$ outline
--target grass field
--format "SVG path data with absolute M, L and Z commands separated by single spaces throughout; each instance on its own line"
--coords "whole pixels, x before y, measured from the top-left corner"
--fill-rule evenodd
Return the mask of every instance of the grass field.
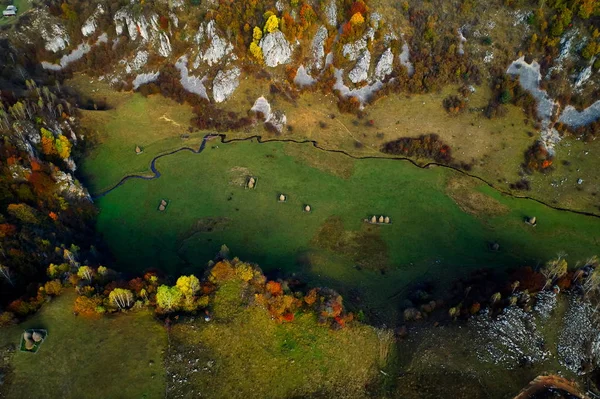
M 319 168 L 320 151 L 307 144 L 258 143 L 246 142 L 223 144 L 213 140 L 202 154 L 180 153 L 160 159 L 156 164 L 163 176 L 153 181 L 132 180 L 96 201 L 100 209 L 98 229 L 115 255 L 121 270 L 141 271 L 154 266 L 173 274 L 199 271 L 225 243 L 234 256 L 258 263 L 265 270 L 300 274 L 314 285 L 325 284 L 345 292 L 357 289 L 366 307 L 385 308 L 392 315 L 395 310 L 388 300 L 415 280 L 433 279 L 439 287 L 470 270 L 487 266 L 499 268 L 544 262 L 564 250 L 572 262 L 600 252 L 600 220 L 553 210 L 529 200 L 519 200 L 504 196 L 486 186 L 476 186 L 463 192 L 448 188 L 448 182 L 459 177 L 456 172 L 442 168 L 420 169 L 406 162 L 385 159 L 351 161 L 342 154 L 328 154 L 330 165 L 344 165 L 352 174 L 344 178 L 327 167 Z M 367 225 L 362 220 L 374 214 L 390 216 L 393 224 L 384 226 Z M 486 207 L 462 211 L 474 198 L 464 197 L 477 192 L 476 203 L 484 202 Z M 257 189 L 249 190 L 243 186 L 247 176 L 258 176 Z M 538 226 L 533 228 L 523 223 L 524 217 L 537 215 Z M 171 201 L 165 213 L 156 210 L 162 198 Z M 498 253 L 488 251 L 488 243 L 498 241 L 502 250 Z M 288 194 L 287 203 L 277 202 L 278 193 Z M 312 213 L 302 212 L 305 204 L 311 204 Z
M 163 398 L 165 390 L 165 378 L 163 364 L 163 355 L 167 342 L 166 331 L 149 313 L 143 312 L 104 317 L 96 321 L 74 316 L 72 310 L 75 292 L 69 291 L 42 307 L 39 312 L 22 324 L 0 329 L 0 348 L 10 345 L 18 345 L 23 331 L 28 328 L 45 328 L 48 332 L 48 337 L 36 354 L 15 352 L 10 362 L 12 370 L 5 397 L 0 386 L 0 397 L 16 398 Z
M 366 108 L 367 116 L 362 119 L 338 111 L 334 96 L 317 93 L 304 93 L 293 103 L 271 94 L 265 82 L 251 78 L 242 80 L 239 88 L 223 109 L 245 114 L 260 95 L 267 97 L 273 108 L 284 111 L 293 130 L 278 136 L 268 132 L 259 124 L 242 132 L 227 132 L 228 139 L 260 135 L 266 139 L 289 138 L 299 140 L 316 140 L 322 148 L 340 149 L 357 156 L 386 156 L 378 151 L 383 143 L 397 138 L 432 133 L 436 133 L 452 148 L 454 158 L 458 161 L 472 164 L 472 173 L 506 191 L 510 191 L 509 185 L 521 179 L 520 171 L 524 153 L 538 135 L 531 121 L 526 121 L 523 111 L 509 104 L 506 117 L 491 119 L 484 117 L 481 110 L 486 106 L 490 93 L 488 88 L 481 86 L 470 98 L 467 111 L 460 115 L 448 115 L 442 106 L 443 99 L 456 92 L 456 87 L 450 86 L 438 93 L 411 96 L 393 95 L 383 98 Z M 158 96 L 143 97 L 138 94 L 113 92 L 105 83 L 92 81 L 79 74 L 69 83 L 93 98 L 106 100 L 113 109 L 106 111 L 83 111 L 82 123 L 94 133 L 100 143 L 88 156 L 82 166 L 83 177 L 92 193 L 98 193 L 114 185 L 125 175 L 149 173 L 150 160 L 156 155 L 184 146 L 197 147 L 206 131 L 194 132 L 185 141 L 180 138 L 181 134 L 188 134 L 189 119 L 193 116 L 191 108 Z M 544 175 L 537 173 L 526 178 L 531 181 L 532 191 L 515 193 L 529 196 L 560 207 L 598 213 L 600 208 L 599 178 L 595 172 L 598 165 L 597 154 L 600 150 L 598 142 L 586 144 L 572 138 L 566 138 L 558 145 L 554 172 Z M 141 146 L 144 152 L 139 155 L 135 154 L 135 145 Z M 581 185 L 576 183 L 580 177 L 585 182 Z M 563 161 L 571 162 L 568 166 L 563 165 Z M 374 120 L 373 127 L 366 122 Z
M 256 307 L 243 308 L 240 303 L 241 287 L 238 281 L 231 281 L 221 287 L 215 297 L 213 322 L 207 323 L 201 320 L 175 325 L 171 331 L 171 348 L 167 363 L 170 370 L 186 379 L 183 384 L 172 383 L 169 389 L 176 397 L 180 393 L 185 397 L 193 397 L 198 392 L 207 397 L 216 398 L 271 398 L 316 397 L 356 398 L 366 397 L 365 386 L 379 378 L 379 342 L 374 328 L 354 323 L 351 328 L 336 331 L 317 325 L 315 315 L 299 313 L 293 323 L 279 324 L 273 321 L 264 309 Z M 189 361 L 197 371 L 190 371 Z

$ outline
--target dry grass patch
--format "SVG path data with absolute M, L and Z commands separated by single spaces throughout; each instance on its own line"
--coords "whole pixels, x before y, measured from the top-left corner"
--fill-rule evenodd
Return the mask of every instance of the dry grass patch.
M 484 217 L 497 216 L 508 213 L 510 210 L 507 206 L 492 198 L 478 191 L 477 190 L 478 183 L 471 178 L 457 176 L 449 179 L 446 188 L 446 192 L 457 204 L 464 212 L 477 216 Z

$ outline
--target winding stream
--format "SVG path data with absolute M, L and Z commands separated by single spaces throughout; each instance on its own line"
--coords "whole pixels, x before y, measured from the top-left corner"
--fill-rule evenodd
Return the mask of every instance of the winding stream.
M 312 144 L 314 148 L 324 152 L 342 154 L 356 160 L 373 159 L 400 161 L 406 161 L 419 168 L 426 169 L 435 166 L 450 169 L 461 174 L 477 180 L 483 183 L 502 194 L 517 199 L 524 199 L 533 201 L 554 210 L 583 215 L 600 219 L 600 215 L 590 212 L 580 211 L 554 206 L 543 201 L 532 197 L 517 195 L 499 188 L 482 178 L 450 165 L 434 162 L 429 162 L 425 164 L 420 164 L 410 158 L 404 157 L 364 156 L 356 156 L 348 153 L 342 150 L 329 149 L 319 146 L 317 142 L 312 140 L 276 139 L 263 140 L 261 135 L 255 135 L 244 138 L 238 138 L 227 140 L 225 134 L 209 133 L 204 136 L 202 142 L 197 150 L 191 147 L 182 147 L 172 151 L 155 156 L 150 163 L 150 168 L 153 174 L 152 176 L 132 174 L 124 177 L 112 187 L 92 196 L 93 199 L 101 198 L 119 187 L 129 180 L 133 179 L 152 180 L 159 178 L 161 175 L 160 171 L 156 168 L 156 161 L 161 158 L 178 153 L 182 151 L 189 151 L 196 154 L 200 154 L 205 148 L 208 141 L 216 138 L 220 138 L 220 143 L 224 144 L 247 141 L 257 139 L 258 143 L 263 144 L 275 142 L 285 143 L 308 144 Z

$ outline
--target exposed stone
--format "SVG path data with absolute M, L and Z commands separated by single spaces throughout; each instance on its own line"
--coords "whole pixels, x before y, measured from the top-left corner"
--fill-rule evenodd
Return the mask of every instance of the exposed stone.
M 369 51 L 365 50 L 360 57 L 357 62 L 354 68 L 349 72 L 348 76 L 351 81 L 356 84 L 357 83 L 367 80 L 368 74 L 370 66 L 371 56 Z
M 375 71 L 375 79 L 379 80 L 383 80 L 392 73 L 393 61 L 393 53 L 389 47 L 381 56 L 376 66 Z
M 96 31 L 97 27 L 97 18 L 101 15 L 103 15 L 105 11 L 101 4 L 99 4 L 94 12 L 85 22 L 81 29 L 82 34 L 86 37 L 92 35 Z
M 313 57 L 313 61 L 311 69 L 321 70 L 323 67 L 324 55 L 325 57 L 324 46 L 325 42 L 328 36 L 328 32 L 324 25 L 318 28 L 318 29 L 312 41 L 311 48 L 312 53 Z
M 342 53 L 345 57 L 351 61 L 358 59 L 358 58 L 367 47 L 367 40 L 363 39 L 360 39 L 352 43 L 348 43 L 343 46 Z
M 336 0 L 330 0 L 328 4 L 325 9 L 326 20 L 329 25 L 333 27 L 337 27 L 337 7 Z
M 180 82 L 184 89 L 188 92 L 196 94 L 203 98 L 209 100 L 208 95 L 204 83 L 205 78 L 201 78 L 196 76 L 189 75 L 189 72 L 187 66 L 188 60 L 186 54 L 185 56 L 180 57 L 174 66 L 180 71 Z
M 308 74 L 304 66 L 302 64 L 298 69 L 296 75 L 294 79 L 294 84 L 299 87 L 304 87 L 309 86 L 315 83 L 316 81 L 313 77 Z
M 239 79 L 241 72 L 239 68 L 235 67 L 227 71 L 219 70 L 219 71 L 213 81 L 213 97 L 216 102 L 222 102 L 231 96 L 238 86 L 239 84 Z
M 206 26 L 205 33 L 206 31 L 206 38 L 211 41 L 207 49 L 200 58 L 210 66 L 216 64 L 233 50 L 233 45 L 223 38 L 220 37 L 217 31 L 214 20 L 210 20 Z M 200 34 L 200 29 L 197 35 L 198 40 L 202 40 L 205 34 Z
M 268 34 L 261 39 L 259 44 L 263 52 L 265 66 L 274 67 L 281 64 L 285 64 L 289 62 L 291 58 L 291 46 L 281 31 L 277 30 Z
M 134 90 L 138 89 L 141 85 L 149 83 L 154 81 L 158 79 L 160 72 L 152 72 L 148 73 L 138 74 L 132 82 Z

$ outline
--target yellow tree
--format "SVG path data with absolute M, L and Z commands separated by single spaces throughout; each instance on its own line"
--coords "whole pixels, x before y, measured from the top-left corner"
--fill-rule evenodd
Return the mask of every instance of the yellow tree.
M 276 30 L 278 30 L 279 26 L 279 20 L 276 15 L 271 15 L 266 22 L 264 27 L 264 31 L 268 33 L 270 33 Z
M 197 277 L 193 275 L 188 276 L 183 276 L 179 277 L 176 283 L 176 287 L 180 290 L 183 295 L 187 297 L 191 297 L 195 295 L 200 289 L 200 283 Z
M 110 302 L 115 306 L 122 310 L 130 308 L 133 304 L 134 300 L 133 293 L 129 290 L 120 288 L 116 288 L 110 292 L 109 297 Z
M 180 304 L 182 299 L 183 295 L 177 286 L 170 287 L 166 285 L 162 285 L 158 288 L 156 296 L 157 304 L 163 309 L 168 312 L 175 310 Z

